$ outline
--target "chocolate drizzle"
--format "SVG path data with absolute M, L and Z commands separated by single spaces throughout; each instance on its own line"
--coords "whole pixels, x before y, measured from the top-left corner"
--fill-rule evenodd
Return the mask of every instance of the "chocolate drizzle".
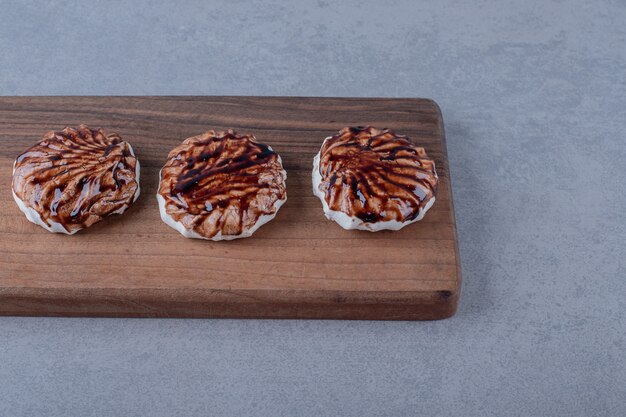
M 275 203 L 286 198 L 286 175 L 279 157 L 269 146 L 256 142 L 253 135 L 239 135 L 232 130 L 217 132 L 212 130 L 201 135 L 186 139 L 182 144 L 171 151 L 161 173 L 159 193 L 164 200 L 166 213 L 186 228 L 206 238 L 215 237 L 219 232 L 223 236 L 237 236 L 250 229 L 262 216 L 276 214 Z
M 398 135 L 388 129 L 380 130 L 369 126 L 344 128 L 338 134 L 327 139 L 324 143 L 320 152 L 319 173 L 322 179 L 319 187 L 330 210 L 343 212 L 366 223 L 389 221 L 407 222 L 416 219 L 429 201 L 435 196 L 438 180 L 433 160 L 429 159 L 424 149 L 413 144 L 407 137 Z
M 21 154 L 16 160 L 14 168 L 12 187 L 15 194 L 26 206 L 36 211 L 43 222 L 49 227 L 58 222 L 68 234 L 94 224 L 110 214 L 124 211 L 136 198 L 139 188 L 136 176 L 137 162 L 128 145 L 115 133 L 108 134 L 100 129 L 91 129 L 85 125 L 81 125 L 76 129 L 68 127 L 59 132 L 52 131 L 45 134 L 41 141 Z

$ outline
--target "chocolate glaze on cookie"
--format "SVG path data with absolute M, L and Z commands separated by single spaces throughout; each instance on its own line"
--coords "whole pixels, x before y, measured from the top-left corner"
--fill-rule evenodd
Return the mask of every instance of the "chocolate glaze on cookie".
M 250 236 L 259 226 L 272 218 L 286 199 L 286 175 L 280 157 L 267 145 L 257 142 L 253 135 L 239 135 L 234 131 L 216 132 L 212 130 L 201 135 L 187 139 L 169 153 L 168 159 L 161 171 L 158 197 L 163 220 L 186 236 L 216 240 L 231 239 Z
M 424 148 L 415 145 L 405 136 L 401 136 L 388 129 L 380 130 L 369 126 L 343 128 L 338 134 L 326 139 L 316 159 L 313 177 L 315 194 L 325 203 L 325 210 L 342 213 L 353 220 L 347 228 L 355 228 L 375 231 L 384 228 L 397 229 L 399 224 L 406 224 L 420 219 L 434 201 L 438 179 L 435 169 L 434 161 L 427 156 Z M 395 227 L 375 228 L 374 224 L 383 224 L 390 221 Z
M 123 213 L 139 195 L 139 164 L 130 145 L 122 140 L 116 133 L 107 134 L 103 129 L 92 129 L 85 125 L 81 125 L 76 129 L 68 127 L 61 131 L 53 131 L 46 133 L 41 141 L 18 156 L 14 165 L 12 187 L 15 199 L 21 209 L 32 222 L 39 224 L 50 231 L 72 234 L 101 220 L 108 215 Z

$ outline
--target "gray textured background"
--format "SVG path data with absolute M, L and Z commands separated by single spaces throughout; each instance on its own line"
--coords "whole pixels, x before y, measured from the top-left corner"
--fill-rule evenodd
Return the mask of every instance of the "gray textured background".
M 194 1 L 122 2 L 0 1 L 0 95 L 99 94 L 205 94 L 432 97 L 442 106 L 446 125 L 460 239 L 464 284 L 458 316 L 442 322 L 377 322 L 0 318 L 0 416 L 53 416 L 330 415 L 545 416 L 626 416 L 626 180 L 624 172 L 626 157 L 626 1 L 480 1 L 400 2 L 322 0 L 271 2 Z

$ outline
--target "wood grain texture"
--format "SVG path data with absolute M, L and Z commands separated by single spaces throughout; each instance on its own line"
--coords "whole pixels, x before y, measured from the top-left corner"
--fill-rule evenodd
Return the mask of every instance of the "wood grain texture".
M 0 97 L 0 315 L 179 317 L 339 318 L 346 319 L 441 319 L 455 314 L 461 285 L 456 234 L 442 119 L 438 106 L 429 99 L 229 97 Z M 185 238 L 161 222 L 155 197 L 159 171 L 170 150 L 184 139 L 211 129 L 228 129 L 254 134 L 259 140 L 272 146 L 281 156 L 288 174 L 288 200 L 274 220 L 257 231 L 252 238 L 226 242 L 211 242 Z M 12 164 L 17 155 L 40 139 L 45 132 L 82 123 L 116 132 L 131 143 L 141 163 L 141 197 L 124 215 L 114 216 L 73 236 L 52 234 L 26 220 L 11 197 Z M 311 163 L 324 138 L 349 125 L 368 125 L 390 128 L 413 139 L 435 159 L 440 181 L 437 201 L 424 219 L 397 232 L 346 231 L 324 218 L 320 201 L 311 193 Z

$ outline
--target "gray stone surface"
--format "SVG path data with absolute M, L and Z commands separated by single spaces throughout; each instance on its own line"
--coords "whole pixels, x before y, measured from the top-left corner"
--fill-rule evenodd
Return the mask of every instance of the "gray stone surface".
M 624 172 L 626 117 L 626 3 L 622 1 L 395 1 L 267 1 L 120 2 L 2 1 L 0 9 L 0 95 L 93 94 L 207 94 L 430 97 L 440 102 L 445 118 L 459 230 L 464 283 L 460 310 L 455 318 L 439 322 L 374 322 L 0 318 L 0 416 L 64 416 L 319 415 L 608 416 L 626 416 L 626 177 Z

